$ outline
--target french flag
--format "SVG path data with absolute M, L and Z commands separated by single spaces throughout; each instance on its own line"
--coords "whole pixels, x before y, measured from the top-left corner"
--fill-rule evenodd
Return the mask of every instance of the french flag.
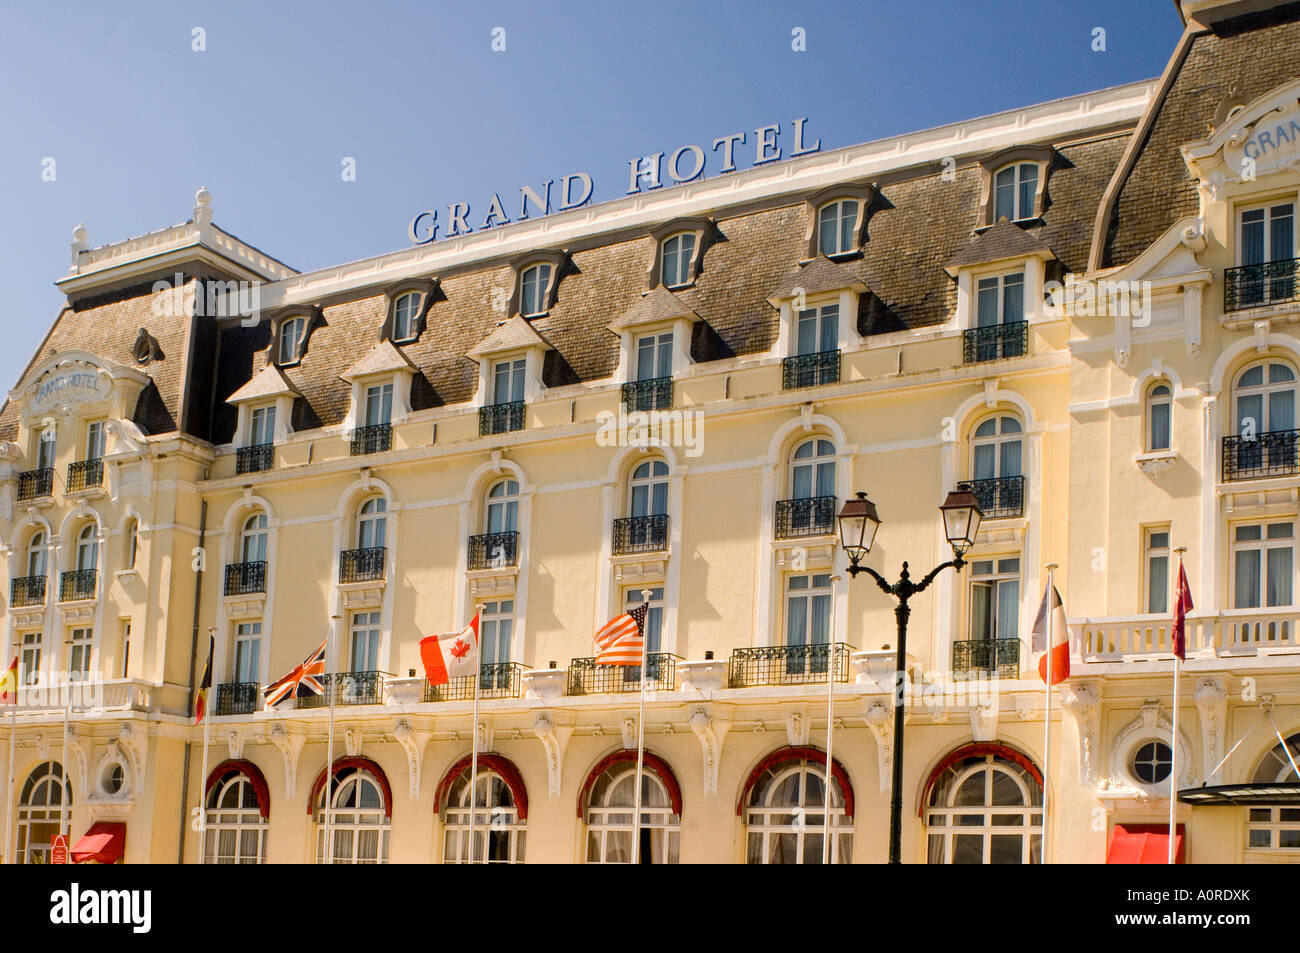
M 1039 676 L 1044 682 L 1048 682 L 1048 662 L 1050 656 L 1051 686 L 1059 683 L 1069 677 L 1069 646 L 1067 625 L 1062 600 L 1053 584 L 1044 593 L 1032 631 L 1032 649 L 1035 654 L 1041 653 L 1038 663 Z M 1049 617 L 1051 633 L 1050 654 L 1048 640 L 1048 625 Z
M 435 685 L 447 683 L 450 678 L 477 674 L 479 666 L 479 617 L 477 614 L 464 629 L 455 634 L 429 636 L 420 640 L 420 652 L 428 681 Z

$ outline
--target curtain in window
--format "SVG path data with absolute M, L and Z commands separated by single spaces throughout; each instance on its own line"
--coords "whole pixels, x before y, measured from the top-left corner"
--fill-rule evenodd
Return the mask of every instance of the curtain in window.
M 788 602 L 787 645 L 808 645 L 808 616 L 806 602 L 807 596 L 789 597 Z
M 1241 263 L 1245 266 L 1259 264 L 1265 260 L 1264 249 L 1264 223 L 1262 210 L 1252 210 L 1242 214 L 1241 235 Z
M 1292 605 L 1293 550 L 1288 547 L 1269 549 L 1267 555 L 1267 605 L 1271 607 L 1278 606 L 1287 606 Z
M 977 300 L 977 327 L 987 327 L 997 325 L 999 321 L 998 296 L 998 283 L 997 278 L 991 279 L 981 279 L 978 285 Z
M 1234 585 L 1235 597 L 1234 608 L 1259 608 L 1260 578 L 1260 550 L 1245 550 L 1237 553 L 1235 559 L 1235 581 Z
M 1170 445 L 1170 405 L 1165 402 L 1151 405 L 1150 414 L 1150 450 L 1157 450 L 1168 449 Z
M 1293 208 L 1290 204 L 1274 206 L 1270 210 L 1270 249 L 1272 261 L 1283 261 L 1292 259 L 1295 253 L 1294 242 L 1294 227 Z
M 821 309 L 820 326 L 820 351 L 825 352 L 838 349 L 838 306 L 827 305 Z
M 998 583 L 997 608 L 997 628 L 996 637 L 1000 639 L 1018 638 L 1019 590 L 1019 580 L 1008 580 Z
M 979 641 L 991 638 L 990 626 L 992 614 L 991 612 L 993 591 L 992 586 L 986 583 L 975 583 L 972 588 L 971 639 Z
M 1295 429 L 1295 394 L 1293 390 L 1272 392 L 1269 396 L 1269 417 L 1268 426 L 1270 431 L 1285 431 Z
M 1000 476 L 1007 477 L 1022 475 L 1022 448 L 1021 441 L 1017 439 L 1001 443 L 1001 469 Z
M 993 479 L 995 474 L 996 447 L 990 444 L 982 444 L 974 447 L 974 471 L 973 478 L 976 480 Z
M 1019 274 L 1006 276 L 1003 280 L 1003 323 L 1019 322 L 1024 320 L 1025 314 L 1023 303 L 1023 277 Z
M 812 598 L 812 621 L 811 642 L 824 644 L 830 642 L 830 633 L 829 629 L 831 610 L 831 600 L 829 595 L 817 595 Z

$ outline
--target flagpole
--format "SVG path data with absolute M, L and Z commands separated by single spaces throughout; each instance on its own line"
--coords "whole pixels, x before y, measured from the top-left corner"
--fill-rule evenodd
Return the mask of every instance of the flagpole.
M 828 865 L 831 861 L 831 798 L 832 780 L 834 711 L 834 686 L 835 682 L 834 661 L 834 641 L 828 641 L 828 669 L 826 767 L 824 782 L 824 818 L 822 865 Z M 841 577 L 837 575 L 831 577 L 832 583 L 838 582 Z
M 1167 863 L 1173 865 L 1176 861 L 1175 843 L 1176 835 L 1177 771 L 1179 687 L 1179 673 L 1180 653 L 1175 646 L 1174 654 L 1172 723 L 1170 745 L 1170 789 L 1167 858 Z M 1181 603 L 1182 593 L 1183 555 L 1188 547 L 1178 547 L 1174 551 L 1179 554 L 1178 599 Z M 1183 642 L 1185 654 L 1185 631 L 1184 629 Z M 1175 614 L 1181 609 L 1176 605 Z M 1173 634 L 1171 630 L 1171 643 Z
M 323 863 L 332 864 L 332 806 L 334 717 L 335 675 L 327 670 L 326 687 L 328 698 L 329 712 L 327 742 L 327 755 L 324 810 L 325 816 L 324 854 Z M 331 616 L 332 623 L 327 632 L 326 659 L 326 669 L 337 668 L 333 663 L 333 638 L 341 617 L 338 613 Z
M 202 767 L 199 780 L 200 784 L 199 797 L 199 834 L 197 852 L 197 864 L 202 865 L 204 856 L 206 832 L 206 787 L 208 768 L 208 752 L 210 729 L 210 721 L 205 704 Z
M 5 862 L 12 864 L 14 860 L 11 850 L 14 821 L 14 806 L 13 802 L 16 737 L 16 717 L 19 695 L 19 669 L 15 666 L 14 673 L 13 697 L 11 708 L 11 721 L 10 744 L 7 778 L 5 848 Z M 16 637 L 13 643 L 16 662 L 18 657 L 19 644 Z
M 640 861 L 641 799 L 643 770 L 644 740 L 645 691 L 648 638 L 645 629 L 648 629 L 649 614 L 648 605 L 653 591 L 647 588 L 640 591 L 647 606 L 647 611 L 641 634 L 642 638 L 638 720 L 638 741 L 634 796 L 632 865 L 638 865 Z
M 1048 563 L 1045 567 L 1048 573 L 1046 603 L 1047 607 L 1046 620 L 1046 637 L 1047 655 L 1046 670 L 1043 779 L 1043 814 L 1040 852 L 1042 864 L 1050 863 L 1049 822 L 1050 762 L 1051 721 L 1053 676 L 1052 665 L 1054 650 L 1053 618 L 1055 614 L 1055 601 L 1054 570 L 1060 565 L 1056 563 Z
M 64 795 L 68 784 L 69 773 L 66 759 L 68 739 L 70 711 L 70 668 L 64 672 L 63 692 L 65 701 L 62 740 L 61 767 L 62 776 L 60 780 L 63 787 L 60 791 L 60 834 L 66 836 L 71 832 L 64 829 L 65 819 L 70 827 L 70 817 L 71 805 L 63 803 L 65 799 Z M 71 640 L 65 640 L 65 658 L 70 659 L 70 652 Z
M 478 750 L 478 717 L 479 689 L 482 673 L 481 639 L 476 636 L 475 656 L 478 661 L 477 670 L 473 675 L 473 699 L 471 771 L 469 799 L 469 821 L 467 855 L 467 863 L 474 863 L 474 824 L 476 808 L 476 785 Z M 476 603 L 475 608 L 475 617 L 479 618 L 485 607 L 484 603 Z M 486 847 L 485 843 L 484 859 L 486 863 Z M 479 621 L 481 627 L 481 617 Z

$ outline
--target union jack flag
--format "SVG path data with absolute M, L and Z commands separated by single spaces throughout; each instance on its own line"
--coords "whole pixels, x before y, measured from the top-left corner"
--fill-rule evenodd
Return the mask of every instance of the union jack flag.
M 288 697 L 305 697 L 324 694 L 324 687 L 322 682 L 325 672 L 326 641 L 323 641 L 317 650 L 304 661 L 279 680 L 264 689 L 266 705 L 271 707 Z

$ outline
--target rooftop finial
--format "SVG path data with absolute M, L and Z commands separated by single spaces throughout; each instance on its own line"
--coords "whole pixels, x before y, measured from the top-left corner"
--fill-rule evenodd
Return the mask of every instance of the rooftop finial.
M 74 229 L 73 234 L 73 241 L 84 244 L 88 239 L 88 232 L 83 223 L 79 223 Z
M 201 228 L 211 225 L 212 221 L 211 194 L 205 187 L 201 187 L 195 194 L 195 206 L 193 214 L 193 220 L 195 225 Z

